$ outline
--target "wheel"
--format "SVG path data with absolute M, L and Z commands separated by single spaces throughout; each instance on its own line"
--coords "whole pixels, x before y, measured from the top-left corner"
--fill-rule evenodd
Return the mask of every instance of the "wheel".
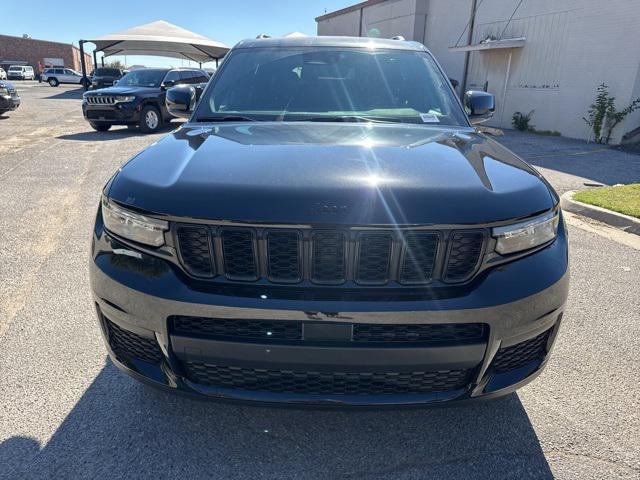
M 104 132 L 109 130 L 110 129 L 112 125 L 108 124 L 102 124 L 104 123 L 98 124 L 90 122 L 90 126 L 95 130 L 100 132 Z
M 156 107 L 148 105 L 143 108 L 140 117 L 139 126 L 141 131 L 145 133 L 153 133 L 159 130 L 162 125 L 162 119 L 161 115 L 159 111 Z
M 58 80 L 55 78 L 50 78 L 48 81 L 49 85 L 52 87 L 57 87 L 59 84 Z

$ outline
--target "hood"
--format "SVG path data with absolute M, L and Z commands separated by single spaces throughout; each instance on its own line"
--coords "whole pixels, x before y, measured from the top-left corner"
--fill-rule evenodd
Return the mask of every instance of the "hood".
M 148 87 L 140 87 L 114 86 L 93 91 L 86 94 L 87 96 L 92 95 L 131 95 L 136 94 L 155 93 L 160 91 L 160 88 Z
M 220 125 L 186 125 L 144 150 L 121 169 L 110 185 L 109 196 L 118 201 L 147 211 L 175 216 L 217 220 L 306 224 L 313 223 L 362 225 L 417 224 L 475 224 L 526 217 L 553 207 L 556 202 L 547 184 L 534 169 L 496 142 L 468 128 L 454 129 L 415 125 L 288 122 L 246 122 Z

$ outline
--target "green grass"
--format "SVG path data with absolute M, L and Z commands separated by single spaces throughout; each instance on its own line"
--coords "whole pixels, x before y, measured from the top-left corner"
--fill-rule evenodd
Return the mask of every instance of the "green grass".
M 561 136 L 561 133 L 557 131 L 553 130 L 540 130 L 532 129 L 531 132 L 537 135 L 546 136 Z
M 581 191 L 574 195 L 575 200 L 581 202 L 597 206 L 631 216 L 640 218 L 640 183 L 619 186 L 598 188 Z

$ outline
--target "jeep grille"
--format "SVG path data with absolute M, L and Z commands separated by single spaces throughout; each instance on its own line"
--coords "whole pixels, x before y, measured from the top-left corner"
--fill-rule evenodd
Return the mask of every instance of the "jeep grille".
M 319 229 L 276 227 L 272 228 L 256 226 L 245 227 L 185 224 L 179 224 L 175 229 L 178 249 L 183 267 L 191 275 L 202 278 L 219 277 L 230 281 L 251 282 L 263 280 L 273 283 L 291 284 L 306 281 L 323 285 L 357 284 L 375 286 L 394 284 L 405 285 L 424 285 L 436 279 L 451 283 L 465 282 L 477 271 L 484 253 L 487 233 L 484 229 L 469 230 L 377 229 Z

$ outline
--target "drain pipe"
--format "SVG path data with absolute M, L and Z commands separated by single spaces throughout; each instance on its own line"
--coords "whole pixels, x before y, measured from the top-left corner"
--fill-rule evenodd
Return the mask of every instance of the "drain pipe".
M 500 110 L 500 121 L 499 126 L 502 127 L 502 123 L 504 111 L 505 110 L 508 85 L 510 77 L 510 73 L 512 61 L 512 49 L 510 49 L 509 52 L 507 67 L 506 71 L 505 76 L 504 86 L 502 94 L 502 104 Z
M 471 5 L 468 36 L 467 39 L 467 45 L 471 45 L 473 38 L 474 29 L 476 12 L 477 8 L 477 0 L 472 0 Z M 467 89 L 468 71 L 471 51 L 465 52 L 465 57 L 463 75 L 462 81 L 461 83 L 462 87 L 460 92 L 460 96 L 463 101 L 464 99 L 464 95 Z

